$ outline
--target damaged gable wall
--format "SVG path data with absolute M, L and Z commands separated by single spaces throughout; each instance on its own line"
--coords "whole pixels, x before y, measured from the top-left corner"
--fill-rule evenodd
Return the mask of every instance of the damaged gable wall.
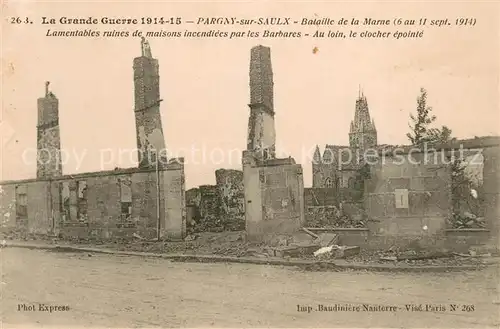
M 245 229 L 244 212 L 243 172 L 238 170 L 228 169 L 220 169 L 215 172 L 216 178 L 216 185 L 204 185 L 186 191 L 186 201 L 189 214 L 188 220 L 191 224 L 191 228 L 194 232 L 213 231 L 236 231 Z

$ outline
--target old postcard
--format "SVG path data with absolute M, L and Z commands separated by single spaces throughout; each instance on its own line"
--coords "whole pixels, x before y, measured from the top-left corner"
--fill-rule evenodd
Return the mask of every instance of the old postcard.
M 500 328 L 500 183 L 500 4 L 496 1 L 419 2 L 415 1 L 63 1 L 3 1 L 1 6 L 2 104 L 0 120 L 1 328 L 169 328 L 238 327 L 261 328 Z

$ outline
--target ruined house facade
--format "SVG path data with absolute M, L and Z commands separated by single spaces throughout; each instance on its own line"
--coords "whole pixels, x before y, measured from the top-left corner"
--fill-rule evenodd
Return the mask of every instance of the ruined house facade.
M 411 146 L 378 145 L 375 123 L 371 118 L 366 97 L 361 92 L 356 102 L 354 119 L 350 125 L 349 146 L 326 145 L 323 155 L 317 146 L 312 163 L 313 187 L 305 189 L 306 217 L 306 226 L 319 228 L 329 227 L 341 234 L 341 243 L 357 245 L 370 249 L 389 248 L 393 246 L 405 247 L 416 244 L 425 248 L 448 248 L 456 250 L 466 250 L 471 247 L 498 249 L 499 223 L 498 197 L 499 193 L 498 176 L 493 168 L 498 168 L 500 140 L 498 136 L 487 136 L 432 145 L 433 151 L 416 150 Z M 461 179 L 457 179 L 454 161 L 466 162 L 468 158 L 476 159 L 475 165 L 468 164 Z
M 37 175 L 34 179 L 1 182 L 0 214 L 3 230 L 13 229 L 37 234 L 58 234 L 69 237 L 95 237 L 104 239 L 138 234 L 146 238 L 155 238 L 160 230 L 160 237 L 178 239 L 182 239 L 186 233 L 185 186 L 183 159 L 165 159 L 156 162 L 156 149 L 166 154 L 159 108 L 159 86 L 158 61 L 152 57 L 148 42 L 142 39 L 142 55 L 134 59 L 135 103 L 137 146 L 139 153 L 139 165 L 135 168 L 63 175 L 61 160 L 59 125 L 59 103 L 55 94 L 49 91 L 47 82 L 44 97 L 38 99 Z
M 304 185 L 301 165 L 296 163 L 293 158 L 276 158 L 275 152 L 276 134 L 274 118 L 275 113 L 274 104 L 274 90 L 273 73 L 271 61 L 271 48 L 259 45 L 252 48 L 250 52 L 250 68 L 249 72 L 250 100 L 249 106 L 250 112 L 248 127 L 247 150 L 243 152 L 242 157 L 246 234 L 248 240 L 259 241 L 266 240 L 276 234 L 288 234 L 298 231 L 304 224 Z

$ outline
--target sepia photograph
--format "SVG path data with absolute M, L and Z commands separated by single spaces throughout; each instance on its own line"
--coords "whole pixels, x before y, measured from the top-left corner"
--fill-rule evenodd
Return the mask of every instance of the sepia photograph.
M 10 328 L 500 328 L 500 3 L 483 1 L 418 2 L 414 1 L 105 1 L 22 1 L 2 1 L 0 148 L 0 327 Z

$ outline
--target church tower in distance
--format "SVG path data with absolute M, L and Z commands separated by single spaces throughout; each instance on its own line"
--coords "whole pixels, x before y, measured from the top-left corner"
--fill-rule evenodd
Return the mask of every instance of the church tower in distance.
M 374 120 L 370 118 L 368 103 L 366 98 L 362 92 L 361 91 L 356 103 L 354 120 L 350 123 L 349 141 L 350 147 L 356 149 L 367 149 L 373 147 L 377 145 L 377 132 Z

